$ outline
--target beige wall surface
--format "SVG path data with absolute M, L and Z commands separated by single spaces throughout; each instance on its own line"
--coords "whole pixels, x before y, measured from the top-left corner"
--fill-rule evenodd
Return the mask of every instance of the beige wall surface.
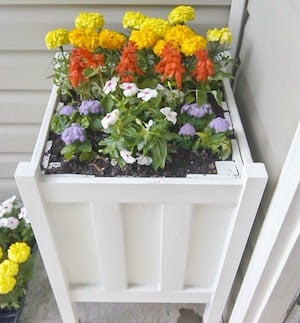
M 33 149 L 51 88 L 51 81 L 48 77 L 51 73 L 51 58 L 55 52 L 46 50 L 44 42 L 45 34 L 50 30 L 61 27 L 72 28 L 75 17 L 82 11 L 100 11 L 105 15 L 107 28 L 121 29 L 121 23 L 124 13 L 129 10 L 140 11 L 149 16 L 166 17 L 173 7 L 183 3 L 178 0 L 161 1 L 157 0 L 148 1 L 142 0 L 120 0 L 116 1 L 106 0 L 99 1 L 93 0 L 0 0 L 0 7 L 0 134 L 0 201 L 13 194 L 18 194 L 13 177 L 16 166 L 19 161 L 29 160 Z M 196 10 L 196 18 L 192 26 L 199 31 L 206 32 L 207 28 L 227 26 L 228 22 L 231 0 L 188 0 L 184 3 L 193 5 Z
M 278 178 L 296 128 L 300 118 L 300 62 L 299 58 L 300 48 L 299 36 L 300 24 L 300 8 L 298 0 L 279 0 L 271 3 L 266 0 L 255 1 L 250 0 L 248 7 L 249 17 L 246 23 L 240 54 L 241 63 L 237 77 L 235 95 L 240 111 L 252 151 L 254 159 L 265 163 L 270 178 L 263 205 L 264 211 L 267 207 Z

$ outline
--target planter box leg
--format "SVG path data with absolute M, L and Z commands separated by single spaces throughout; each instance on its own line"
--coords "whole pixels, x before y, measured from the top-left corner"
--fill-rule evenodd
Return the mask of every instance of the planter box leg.
M 252 225 L 267 181 L 267 174 L 263 164 L 255 163 L 257 164 L 245 164 L 244 172 L 241 177 L 245 179 L 243 191 L 241 193 L 241 198 L 232 217 L 231 228 L 228 229 L 228 238 L 225 244 L 221 263 L 215 284 L 215 291 L 211 302 L 207 306 L 204 315 L 204 323 L 215 323 L 219 321 L 235 277 L 245 246 L 247 242 Z
M 36 179 L 36 175 L 30 163 L 20 163 L 17 168 L 15 175 L 15 178 L 24 204 L 29 211 L 30 209 L 30 219 L 41 254 L 48 276 L 63 322 L 74 323 L 78 322 L 77 315 L 75 309 L 75 304 L 71 301 L 68 285 L 69 285 L 64 272 L 64 268 L 62 268 L 58 253 L 56 251 L 60 249 L 54 244 L 54 240 L 52 235 L 51 226 L 47 218 L 47 206 L 40 193 Z

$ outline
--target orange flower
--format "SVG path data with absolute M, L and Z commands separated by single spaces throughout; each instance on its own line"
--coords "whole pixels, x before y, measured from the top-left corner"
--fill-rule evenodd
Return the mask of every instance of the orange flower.
M 162 55 L 162 57 L 160 61 L 156 66 L 154 71 L 162 74 L 162 81 L 166 80 L 166 78 L 170 78 L 175 77 L 176 82 L 177 86 L 180 90 L 182 87 L 182 77 L 186 70 L 182 63 L 182 56 L 179 50 L 170 43 L 167 43 L 163 50 L 161 57 Z
M 205 49 L 199 49 L 195 54 L 195 55 L 198 59 L 196 66 L 194 70 L 193 74 L 196 78 L 197 81 L 202 81 L 206 82 L 209 76 L 213 76 L 215 72 L 214 69 L 214 65 L 212 60 L 208 56 L 208 51 Z
M 102 54 L 96 54 L 90 53 L 87 49 L 83 48 L 79 48 L 81 49 L 74 49 L 71 54 L 70 59 L 70 67 L 69 78 L 73 87 L 76 88 L 79 84 L 80 86 L 80 82 L 88 82 L 89 80 L 84 74 L 84 70 L 88 67 L 94 68 L 95 69 L 100 66 L 104 66 L 104 55 Z
M 144 74 L 142 70 L 140 68 L 137 63 L 138 59 L 137 54 L 137 46 L 134 42 L 130 41 L 129 41 L 126 46 L 125 46 L 119 63 L 117 67 L 116 68 L 116 72 L 120 75 L 122 83 L 123 82 L 133 82 L 134 80 L 134 73 L 139 74 L 137 75 L 142 75 Z

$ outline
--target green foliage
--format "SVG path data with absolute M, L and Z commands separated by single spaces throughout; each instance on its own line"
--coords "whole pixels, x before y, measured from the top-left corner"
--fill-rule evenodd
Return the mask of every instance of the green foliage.
M 15 196 L 14 196 L 2 202 L 0 206 L 0 250 L 1 248 L 0 257 L 0 265 L 4 260 L 8 259 L 7 251 L 11 245 L 17 242 L 24 242 L 31 247 L 35 245 L 35 240 L 31 225 L 28 219 L 26 209 L 15 201 Z M 0 294 L 0 309 L 18 309 L 21 305 L 23 297 L 26 293 L 27 282 L 31 279 L 34 257 L 32 252 L 27 260 L 19 265 L 19 270 L 17 274 L 14 278 L 16 279 L 16 284 L 12 290 L 5 294 Z M 4 272 L 0 273 L 0 281 L 4 281 L 1 276 Z

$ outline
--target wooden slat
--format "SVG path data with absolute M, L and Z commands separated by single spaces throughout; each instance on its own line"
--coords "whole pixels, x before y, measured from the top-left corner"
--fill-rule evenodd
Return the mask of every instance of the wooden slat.
M 29 161 L 31 156 L 31 153 L 16 153 L 6 154 L 0 153 L 0 178 L 13 178 L 14 173 L 17 166 L 18 162 L 25 161 Z
M 125 249 L 123 227 L 121 212 L 118 204 L 91 203 L 90 207 L 91 213 L 91 217 L 97 242 L 98 254 L 98 259 L 102 274 L 102 281 L 105 291 L 118 290 L 122 290 L 127 288 L 127 280 L 125 256 Z
M 145 287 L 139 288 L 132 288 L 121 291 L 112 291 L 108 293 L 100 287 L 96 286 L 72 286 L 70 291 L 72 300 L 78 302 L 122 302 L 127 301 L 125 302 L 152 303 L 155 299 L 155 303 L 196 303 L 201 304 L 209 302 L 213 294 L 212 290 L 207 288 L 189 289 L 184 290 L 179 293 L 172 291 L 160 291 L 150 288 Z
M 189 179 L 188 183 L 181 185 L 187 179 L 163 178 L 114 178 L 99 178 L 84 176 L 53 176 L 49 175 L 39 184 L 44 196 L 51 202 L 60 202 L 64 201 L 69 202 L 81 201 L 82 202 L 91 200 L 107 202 L 135 203 L 138 195 L 140 203 L 152 203 L 161 202 L 168 203 L 172 202 L 183 203 L 202 203 L 225 204 L 225 205 L 238 203 L 242 188 L 242 181 L 238 178 L 232 178 L 221 180 L 208 177 L 204 175 L 201 179 Z M 114 191 L 114 196 L 110 193 Z
M 1 91 L 0 94 L 1 99 L 0 106 L 0 117 L 1 123 L 12 123 L 16 124 L 23 123 L 34 123 L 40 124 L 42 120 L 46 107 L 50 92 L 50 90 L 46 91 Z
M 122 204 L 122 212 L 125 238 L 127 275 L 129 287 L 136 286 L 148 286 L 145 288 L 157 287 L 159 280 L 159 261 L 160 239 L 160 216 L 161 210 L 159 204 L 143 203 L 132 203 L 130 204 Z
M 2 201 L 12 196 L 12 195 L 16 195 L 18 200 L 20 200 L 20 195 L 18 190 L 16 186 L 15 180 L 12 178 L 0 178 L 0 201 Z
M 59 246 L 59 253 L 61 257 L 63 265 L 67 272 L 70 284 L 96 284 L 101 285 L 102 280 L 100 267 L 95 256 L 97 253 L 97 247 L 96 238 L 91 225 L 89 203 L 73 203 L 71 204 L 64 203 L 60 204 L 48 204 L 49 212 L 48 220 L 50 226 L 55 232 L 54 238 L 55 244 Z
M 53 56 L 53 52 L 24 52 L 20 53 L 20 51 L 0 51 L 0 69 L 1 73 L 0 84 L 0 90 L 48 90 L 51 88 L 52 80 L 46 78 L 52 74 L 51 65 L 51 60 Z
M 163 204 L 162 208 L 161 247 L 160 262 L 160 290 L 182 290 L 184 286 L 184 281 L 186 266 L 189 242 L 190 234 L 190 226 L 192 214 L 192 204 Z
M 82 5 L 82 0 L 51 0 L 3 0 L 0 2 L 0 6 L 5 5 L 53 5 L 57 4 L 62 5 L 71 5 L 78 4 Z M 183 3 L 189 5 L 230 5 L 231 0 L 201 0 L 201 2 L 198 0 L 188 0 Z M 138 5 L 149 4 L 149 1 L 145 0 L 119 0 L 115 1 L 115 5 L 127 5 L 129 4 L 134 5 Z M 168 0 L 167 4 L 174 5 L 181 5 L 183 1 L 179 0 Z M 160 0 L 152 0 L 150 4 L 157 5 L 167 5 Z M 112 5 L 112 2 L 109 0 L 102 0 L 100 5 Z M 84 3 L 87 4 L 94 4 L 97 2 L 94 0 L 85 0 Z
M 23 153 L 32 152 L 37 138 L 40 126 L 37 124 L 28 124 L 30 125 L 22 124 L 17 125 L 13 124 L 0 124 L 0 152 L 4 152 Z

